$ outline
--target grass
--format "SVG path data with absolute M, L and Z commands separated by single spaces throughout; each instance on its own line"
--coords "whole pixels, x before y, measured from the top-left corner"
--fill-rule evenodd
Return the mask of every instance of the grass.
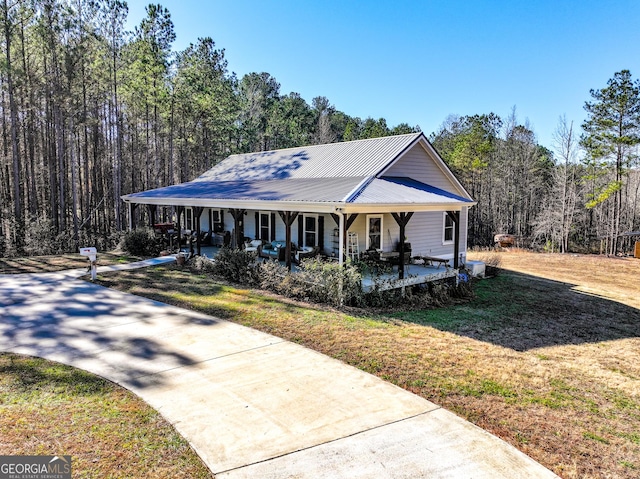
M 433 401 L 501 437 L 564 478 L 636 478 L 640 464 L 640 303 L 635 282 L 629 279 L 640 277 L 640 260 L 532 254 L 501 254 L 505 272 L 496 278 L 478 282 L 474 300 L 435 310 L 410 310 L 370 313 L 357 310 L 339 311 L 291 301 L 262 292 L 227 285 L 177 267 L 165 266 L 99 275 L 101 284 L 183 307 L 192 308 L 291 340 L 353 365 Z
M 77 254 L 70 253 L 61 255 L 43 256 L 15 258 L 0 258 L 0 274 L 10 274 L 52 272 L 68 269 L 85 268 L 89 265 L 87 258 Z M 127 263 L 140 260 L 141 258 L 121 253 L 113 253 L 98 253 L 97 260 L 98 266 L 112 265 L 116 264 Z
M 155 411 L 134 395 L 108 381 L 74 368 L 41 359 L 0 353 L 0 455 L 49 455 L 68 454 L 72 456 L 73 478 L 130 478 L 134 477 L 157 478 L 177 477 L 188 478 L 209 478 L 213 477 L 184 439 Z
M 640 422 L 640 312 L 636 305 L 619 301 L 622 292 L 612 287 L 617 260 L 610 260 L 598 272 L 609 277 L 606 288 L 596 291 L 597 275 L 591 268 L 583 285 L 578 274 L 572 274 L 572 283 L 511 271 L 477 284 L 474 300 L 440 309 L 369 313 L 357 310 L 338 311 L 282 299 L 273 295 L 214 282 L 209 278 L 172 265 L 98 276 L 101 284 L 176 305 L 191 308 L 245 325 L 294 341 L 365 370 L 441 405 L 502 438 L 565 478 L 637 477 L 640 453 L 637 433 Z M 640 262 L 625 266 L 617 280 L 624 291 L 628 282 L 629 267 L 640 276 Z M 545 259 L 542 255 L 534 258 L 539 266 Z

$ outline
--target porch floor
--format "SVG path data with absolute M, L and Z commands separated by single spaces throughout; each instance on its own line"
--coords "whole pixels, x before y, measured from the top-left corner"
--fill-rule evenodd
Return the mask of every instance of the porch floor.
M 417 285 L 449 278 L 455 278 L 458 274 L 458 270 L 441 266 L 417 264 L 405 264 L 405 278 L 401 280 L 398 277 L 397 266 L 394 266 L 392 271 L 387 273 L 377 275 L 363 274 L 362 283 L 363 291 L 369 292 L 377 288 L 380 291 L 395 289 L 399 289 L 408 286 Z M 220 249 L 219 247 L 209 246 L 201 246 L 201 254 L 209 258 L 214 258 Z M 297 266 L 292 263 L 292 271 L 297 271 Z M 182 248 L 182 251 L 188 252 L 188 248 Z
M 377 288 L 380 291 L 395 289 L 436 281 L 448 278 L 455 278 L 458 274 L 458 270 L 451 268 L 439 267 L 430 265 L 412 264 L 405 264 L 404 279 L 398 279 L 397 267 L 394 267 L 392 272 L 373 277 L 369 275 L 363 275 L 362 286 L 364 292 L 369 292 Z

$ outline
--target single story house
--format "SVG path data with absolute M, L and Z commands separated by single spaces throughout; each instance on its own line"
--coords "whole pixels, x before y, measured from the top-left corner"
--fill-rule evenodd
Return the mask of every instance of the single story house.
M 242 245 L 247 238 L 268 242 L 281 241 L 287 246 L 286 261 L 290 267 L 291 249 L 314 248 L 322 254 L 341 262 L 346 258 L 360 256 L 365 251 L 406 257 L 408 250 L 413 255 L 451 260 L 455 269 L 466 261 L 467 211 L 475 202 L 445 164 L 422 132 L 402 135 L 277 150 L 231 155 L 193 181 L 126 195 L 121 198 L 129 205 L 130 228 L 133 208 L 141 204 L 147 205 L 153 224 L 158 206 L 172 206 L 177 213 L 178 227 L 211 233 L 228 232 L 234 245 Z M 404 276 L 403 261 L 399 261 L 399 278 Z

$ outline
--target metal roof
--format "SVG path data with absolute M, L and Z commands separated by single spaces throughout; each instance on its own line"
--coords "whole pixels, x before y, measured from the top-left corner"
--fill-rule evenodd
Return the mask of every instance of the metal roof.
M 241 180 L 229 181 L 194 181 L 127 195 L 126 198 L 133 201 L 140 200 L 166 199 L 177 200 L 236 200 L 259 201 L 342 202 L 366 179 L 362 177 L 350 177 L 346 178 L 299 178 L 269 179 L 258 181 Z
M 213 205 L 222 201 L 320 203 L 330 204 L 334 206 L 391 204 L 398 205 L 442 205 L 461 206 L 474 204 L 470 200 L 409 178 L 389 177 L 378 178 L 372 177 L 349 177 L 347 178 L 298 178 L 270 179 L 258 181 L 194 181 L 133 194 L 125 196 L 129 200 L 142 203 L 171 200 L 177 204 L 182 203 L 189 205 L 205 202 Z
M 383 210 L 387 206 L 400 207 L 405 206 L 417 211 L 441 208 L 459 208 L 476 204 L 468 197 L 459 196 L 407 177 L 381 177 L 382 172 L 422 139 L 429 145 L 422 133 L 411 134 L 264 152 L 232 155 L 193 181 L 122 196 L 125 201 L 144 204 L 171 204 L 188 206 L 258 208 L 287 208 L 298 211 L 367 211 L 371 208 Z M 449 173 L 453 183 L 458 181 Z
M 373 176 L 380 173 L 386 166 L 417 141 L 424 134 L 417 133 L 403 135 L 293 148 L 281 150 L 232 155 L 193 181 L 214 181 L 255 180 L 297 178 L 328 178 Z
M 463 203 L 467 205 L 473 204 L 473 201 L 438 188 L 406 177 L 384 177 L 380 178 L 374 178 L 362 189 L 354 194 L 348 199 L 347 203 L 364 204 L 458 204 Z

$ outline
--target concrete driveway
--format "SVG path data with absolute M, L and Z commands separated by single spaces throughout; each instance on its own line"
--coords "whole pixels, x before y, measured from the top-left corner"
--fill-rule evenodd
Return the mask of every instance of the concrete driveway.
M 290 342 L 233 323 L 76 280 L 77 272 L 33 275 L 0 275 L 0 350 L 38 356 L 82 368 L 125 386 L 159 411 L 186 438 L 218 478 L 492 478 L 549 478 L 557 476 L 503 441 L 434 404 L 364 372 Z

